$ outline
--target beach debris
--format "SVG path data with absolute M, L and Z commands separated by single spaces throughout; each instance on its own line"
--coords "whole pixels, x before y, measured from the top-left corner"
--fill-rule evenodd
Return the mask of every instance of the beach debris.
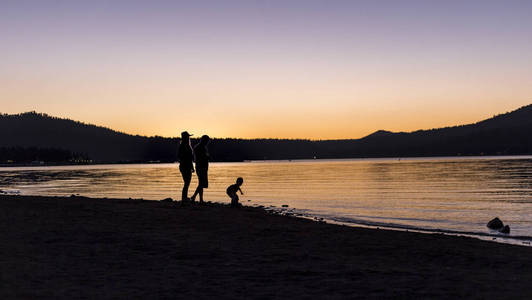
M 289 205 L 285 204 L 283 205 L 281 206 L 283 207 L 289 207 Z
M 510 229 L 509 225 L 506 225 L 501 229 L 498 231 L 502 233 L 508 234 L 510 233 Z
M 173 199 L 171 198 L 166 198 L 164 199 L 159 201 L 164 202 L 173 202 Z
M 18 195 L 20 194 L 20 190 L 2 190 L 0 193 L 0 194 L 13 195 Z
M 503 222 L 497 217 L 487 223 L 487 226 L 488 228 L 497 230 L 503 228 L 504 226 Z

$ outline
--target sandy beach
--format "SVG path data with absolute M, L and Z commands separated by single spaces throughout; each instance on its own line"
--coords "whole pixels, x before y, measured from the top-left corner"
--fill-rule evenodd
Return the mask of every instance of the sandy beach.
M 304 298 L 308 299 L 399 298 L 532 298 L 532 248 L 493 243 L 469 238 L 349 227 L 319 223 L 308 220 L 270 214 L 259 208 L 234 209 L 218 204 L 182 206 L 178 203 L 124 199 L 93 199 L 81 197 L 38 197 L 1 195 L 0 200 L 0 299 L 50 298 L 69 299 L 149 298 L 236 299 Z

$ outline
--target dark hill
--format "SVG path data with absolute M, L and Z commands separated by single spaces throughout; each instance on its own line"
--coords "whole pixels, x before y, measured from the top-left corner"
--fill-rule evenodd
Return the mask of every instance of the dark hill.
M 311 141 L 307 140 L 267 139 L 214 139 L 210 146 L 211 155 L 215 161 L 233 161 L 271 159 L 351 158 L 366 157 L 442 156 L 467 155 L 507 155 L 532 154 L 532 104 L 510 112 L 473 124 L 404 133 L 397 133 L 381 130 L 360 139 Z M 48 153 L 36 157 L 65 157 L 70 152 L 70 156 L 89 158 L 96 162 L 139 162 L 156 161 L 171 162 L 176 160 L 178 139 L 172 138 L 135 136 L 96 126 L 70 120 L 52 117 L 45 114 L 32 112 L 15 115 L 0 115 L 0 162 L 5 162 L 13 151 L 27 153 Z
M 65 119 L 58 118 L 33 112 L 14 115 L 0 115 L 0 147 L 12 147 L 10 146 L 66 149 L 79 154 L 84 154 L 94 161 L 101 162 L 137 162 L 154 160 L 167 161 L 176 161 L 177 140 L 168 138 L 135 136 L 122 133 L 105 128 Z
M 371 153 L 375 156 L 433 156 L 464 155 L 495 155 L 532 154 L 532 104 L 511 112 L 499 115 L 473 124 L 427 130 L 421 130 L 409 133 L 372 134 L 360 140 L 356 152 L 361 153 Z

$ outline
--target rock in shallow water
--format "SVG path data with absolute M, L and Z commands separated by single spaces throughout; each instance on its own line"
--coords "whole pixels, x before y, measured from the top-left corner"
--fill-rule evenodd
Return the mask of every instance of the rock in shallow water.
M 487 227 L 491 229 L 499 229 L 503 227 L 504 226 L 502 221 L 497 217 L 488 222 Z
M 510 232 L 510 227 L 507 225 L 505 225 L 502 229 L 498 230 L 502 233 L 509 234 Z

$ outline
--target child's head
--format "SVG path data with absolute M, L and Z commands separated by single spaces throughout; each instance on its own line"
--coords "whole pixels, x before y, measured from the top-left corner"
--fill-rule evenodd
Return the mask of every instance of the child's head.
M 236 181 L 236 184 L 241 185 L 243 184 L 243 178 L 242 177 L 238 177 Z

